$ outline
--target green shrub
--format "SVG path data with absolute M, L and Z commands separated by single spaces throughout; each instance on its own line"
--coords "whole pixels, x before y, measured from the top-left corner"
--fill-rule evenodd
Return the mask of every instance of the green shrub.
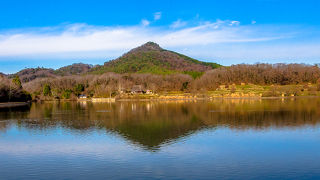
M 85 88 L 83 84 L 77 84 L 74 88 L 74 92 L 76 96 L 78 96 L 82 93 L 80 92 L 83 92 Z
M 45 84 L 43 88 L 43 95 L 46 96 L 51 96 L 51 89 L 50 85 L 46 84 Z
M 65 99 L 70 99 L 71 93 L 72 95 L 72 90 L 65 90 L 62 94 L 62 98 Z
M 194 79 L 201 77 L 204 73 L 205 72 L 192 71 L 185 71 L 182 73 L 190 75 L 193 79 Z
M 182 84 L 181 91 L 187 90 L 186 89 L 188 88 L 189 82 L 185 82 Z
M 12 81 L 14 85 L 18 88 L 22 88 L 22 86 L 19 76 L 15 76 Z

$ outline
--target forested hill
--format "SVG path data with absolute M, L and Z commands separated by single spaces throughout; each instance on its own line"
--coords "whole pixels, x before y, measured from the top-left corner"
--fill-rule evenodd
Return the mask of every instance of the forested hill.
M 86 73 L 94 66 L 87 64 L 80 63 L 76 63 L 68 66 L 65 66 L 60 68 L 55 71 L 55 74 L 63 76 L 70 75 L 77 75 Z
M 13 78 L 14 77 L 19 76 L 22 82 L 28 82 L 38 78 L 54 77 L 61 76 L 75 75 L 84 74 L 88 72 L 93 66 L 88 64 L 78 63 L 76 63 L 71 65 L 62 67 L 56 70 L 49 68 L 39 68 L 41 67 L 35 68 L 27 68 L 20 71 L 14 74 L 9 75 L 9 78 Z
M 206 71 L 222 66 L 216 63 L 203 62 L 178 53 L 161 48 L 157 43 L 149 42 L 131 50 L 117 59 L 106 62 L 104 65 L 98 65 L 94 67 L 88 64 L 78 63 L 63 67 L 56 70 L 48 68 L 30 68 L 24 69 L 14 74 L 9 75 L 9 78 L 12 78 L 16 76 L 19 76 L 22 82 L 28 82 L 38 78 L 52 77 L 73 75 L 90 74 L 102 74 L 107 72 L 124 73 L 140 73 L 163 74 L 170 74 L 181 73 L 188 74 L 195 78 L 200 76 Z
M 54 69 L 45 68 L 41 68 L 39 67 L 37 68 L 27 68 L 20 71 L 14 74 L 10 74 L 9 77 L 9 78 L 13 78 L 17 76 L 18 76 L 22 82 L 28 82 L 38 78 L 50 77 L 54 77 L 55 76 Z
M 203 62 L 189 57 L 172 51 L 166 50 L 162 48 L 157 44 L 153 42 L 148 42 L 138 47 L 131 50 L 127 53 L 118 58 L 111 61 L 106 62 L 103 66 L 98 66 L 92 69 L 91 72 L 96 73 L 112 72 L 121 73 L 141 73 L 164 74 L 181 73 L 204 72 L 222 66 L 216 63 Z

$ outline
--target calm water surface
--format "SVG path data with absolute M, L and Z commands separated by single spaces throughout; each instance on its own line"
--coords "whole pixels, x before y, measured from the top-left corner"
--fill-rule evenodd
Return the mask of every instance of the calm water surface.
M 0 110 L 0 179 L 151 179 L 320 179 L 320 99 L 314 98 L 302 98 L 300 99 L 251 100 L 230 99 L 226 100 L 216 100 L 208 102 L 126 102 L 106 103 L 72 102 L 36 103 L 26 108 Z

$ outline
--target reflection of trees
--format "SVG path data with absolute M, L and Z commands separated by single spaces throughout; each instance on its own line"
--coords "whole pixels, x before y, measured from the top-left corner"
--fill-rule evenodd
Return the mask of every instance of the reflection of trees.
M 104 129 L 111 132 L 115 132 L 135 143 L 137 143 L 148 149 L 153 149 L 158 147 L 162 144 L 187 135 L 203 128 L 207 128 L 219 126 L 225 126 L 235 129 L 253 129 L 282 128 L 298 128 L 302 126 L 316 126 L 320 121 L 320 99 L 309 99 L 304 98 L 300 99 L 248 100 L 238 99 L 228 100 L 224 99 L 207 102 L 128 102 L 106 103 L 93 103 L 87 102 L 86 104 L 73 102 L 38 103 L 31 106 L 30 111 L 20 113 L 10 112 L 0 112 L 0 119 L 17 119 L 16 123 L 20 126 L 30 129 L 46 129 L 58 126 L 84 133 L 91 128 Z M 4 123 L 0 123 L 0 128 L 4 129 L 8 126 Z
M 20 107 L 4 108 L 0 108 L 0 132 L 5 132 L 8 127 L 14 122 L 10 121 L 13 119 L 24 119 L 28 117 L 30 109 L 30 106 L 22 106 Z M 19 124 L 20 123 L 16 124 L 19 125 Z

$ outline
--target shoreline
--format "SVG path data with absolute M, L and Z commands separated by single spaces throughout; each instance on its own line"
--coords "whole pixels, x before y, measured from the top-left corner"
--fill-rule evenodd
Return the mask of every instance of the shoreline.
M 21 107 L 30 105 L 31 102 L 7 102 L 5 103 L 0 103 L 0 108 L 10 108 Z
M 320 96 L 287 96 L 285 97 L 216 97 L 198 98 L 199 97 L 193 98 L 100 98 L 94 98 L 94 100 L 90 99 L 91 98 L 85 99 L 81 99 L 75 100 L 74 101 L 83 102 L 120 102 L 139 101 L 208 101 L 215 100 L 220 99 L 218 100 L 225 99 L 238 99 L 257 100 L 277 99 L 288 99 L 307 98 L 320 98 Z M 72 101 L 74 100 L 62 100 L 63 101 Z M 96 100 L 99 99 L 101 100 Z
M 112 98 L 97 97 L 87 98 L 82 98 L 60 99 L 49 99 L 51 98 L 43 99 L 39 99 L 31 101 L 32 102 L 71 102 L 75 101 L 80 102 L 91 102 L 95 103 L 112 102 L 119 102 L 140 101 L 202 101 L 223 100 L 234 99 L 253 100 L 257 100 L 278 99 L 288 99 L 309 98 L 320 98 L 320 96 L 318 95 L 311 95 L 289 96 L 276 96 L 270 97 L 256 96 L 213 96 L 193 95 L 189 95 L 189 94 L 185 96 L 181 95 L 176 96 L 174 95 L 161 95 L 149 96 L 141 95 L 116 97 Z M 9 104 L 11 103 L 0 103 L 1 104 Z M 17 104 L 17 103 L 12 102 L 11 104 Z

